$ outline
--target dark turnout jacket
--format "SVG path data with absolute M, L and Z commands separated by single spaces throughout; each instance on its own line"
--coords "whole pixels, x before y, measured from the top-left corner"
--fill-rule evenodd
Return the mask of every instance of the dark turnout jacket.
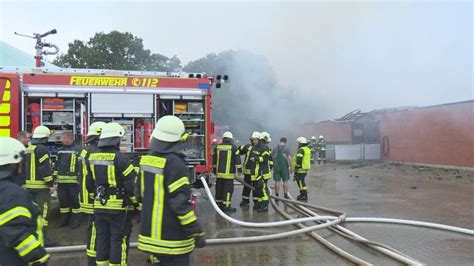
M 147 155 L 142 156 L 140 163 L 140 175 L 136 183 L 137 187 L 136 192 L 138 201 L 141 203 L 141 227 L 138 242 L 138 249 L 151 253 L 169 255 L 179 255 L 189 253 L 194 249 L 195 243 L 195 238 L 204 234 L 198 222 L 190 202 L 191 192 L 191 187 L 188 175 L 188 169 L 181 154 L 179 154 L 179 149 L 178 144 L 162 142 L 152 140 L 152 151 Z
M 49 254 L 47 254 L 43 246 L 42 229 L 42 219 L 39 215 L 39 210 L 25 190 L 9 179 L 0 179 L 0 265 L 27 265 L 34 262 L 39 263 L 45 263 L 49 258 Z

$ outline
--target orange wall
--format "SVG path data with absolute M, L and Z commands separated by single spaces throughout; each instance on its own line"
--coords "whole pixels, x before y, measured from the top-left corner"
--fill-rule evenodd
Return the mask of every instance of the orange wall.
M 473 101 L 422 108 L 410 111 L 395 112 L 379 115 L 380 125 L 380 137 L 387 136 L 389 141 L 389 153 L 384 156 L 384 159 L 405 162 L 431 164 L 463 166 L 474 167 L 474 101 Z

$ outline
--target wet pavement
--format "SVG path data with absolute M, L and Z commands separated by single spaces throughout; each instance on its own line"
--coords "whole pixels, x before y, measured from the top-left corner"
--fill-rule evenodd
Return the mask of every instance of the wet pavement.
M 308 202 L 346 212 L 347 216 L 382 217 L 399 218 L 435 222 L 474 229 L 474 172 L 417 167 L 395 164 L 381 163 L 361 167 L 348 164 L 331 164 L 315 167 L 308 176 L 309 198 Z M 303 235 L 269 242 L 212 246 L 195 250 L 192 254 L 192 265 L 349 265 L 349 262 L 339 257 L 311 238 Z M 370 240 L 382 242 L 428 265 L 471 265 L 474 260 L 474 238 L 459 234 L 417 227 L 387 224 L 371 224 L 351 223 L 343 225 Z M 199 219 L 209 238 L 217 238 L 260 235 L 294 230 L 293 225 L 277 228 L 251 229 L 238 226 L 227 222 L 214 211 L 202 189 L 199 204 Z M 376 265 L 398 265 L 396 261 L 363 246 L 341 237 L 328 230 L 324 229 L 316 232 L 334 244 L 350 253 Z M 261 222 L 283 220 L 271 207 L 268 214 L 254 212 L 251 208 L 239 208 L 241 186 L 236 186 L 232 204 L 239 210 L 231 216 L 237 219 L 248 221 Z M 84 243 L 86 222 L 77 230 L 54 228 L 56 217 L 51 217 L 50 236 L 62 245 L 75 245 Z M 53 254 L 51 265 L 86 265 L 85 253 Z M 145 265 L 146 255 L 136 250 L 132 250 L 129 255 L 129 265 Z M 297 195 L 295 183 L 290 182 L 290 191 L 293 196 Z M 139 224 L 135 225 L 132 241 L 136 241 Z M 298 216 L 288 207 L 287 211 L 293 216 Z

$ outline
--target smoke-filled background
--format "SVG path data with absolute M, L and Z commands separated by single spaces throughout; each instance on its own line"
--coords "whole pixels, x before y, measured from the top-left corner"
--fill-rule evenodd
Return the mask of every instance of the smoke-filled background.
M 215 91 L 213 113 L 216 124 L 228 126 L 244 141 L 253 130 L 268 130 L 276 141 L 281 135 L 295 134 L 295 128 L 301 123 L 339 117 L 355 109 L 367 111 L 378 108 L 406 106 L 421 106 L 473 99 L 473 5 L 471 1 L 346 1 L 258 2 L 136 2 L 99 1 L 95 2 L 43 2 L 1 1 L 0 39 L 31 53 L 33 45 L 28 41 L 15 36 L 11 32 L 41 32 L 54 28 L 58 29 L 59 35 L 49 38 L 64 51 L 73 39 L 87 39 L 96 32 L 127 31 L 140 36 L 148 49 L 169 56 L 177 55 L 181 60 L 185 71 L 202 71 L 213 74 L 229 74 L 231 82 L 221 89 Z M 18 19 L 18 14 L 27 19 Z

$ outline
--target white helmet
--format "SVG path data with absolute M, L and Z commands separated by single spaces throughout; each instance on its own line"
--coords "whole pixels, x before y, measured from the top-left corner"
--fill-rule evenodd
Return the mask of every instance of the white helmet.
M 254 131 L 251 136 L 251 139 L 260 139 L 261 137 L 261 133 L 257 131 Z
M 297 137 L 297 142 L 301 144 L 307 144 L 307 139 L 304 137 L 299 137 L 298 139 Z
M 316 137 L 314 136 L 313 135 L 311 139 L 313 140 L 316 140 Z
M 183 135 L 185 134 L 185 127 L 183 122 L 176 116 L 169 115 L 161 118 L 158 121 L 155 128 L 152 133 L 152 137 L 158 140 L 166 142 L 177 142 L 183 139 Z
M 229 131 L 227 131 L 223 133 L 223 138 L 233 139 L 233 134 Z
M 20 163 L 22 159 L 22 154 L 25 150 L 24 145 L 19 141 L 13 138 L 9 137 L 0 137 L 0 166 L 4 166 L 16 164 Z M 0 170 L 0 179 L 7 178 L 12 175 L 13 168 L 7 167 L 2 167 Z
M 99 136 L 102 130 L 102 129 L 106 124 L 107 123 L 100 121 L 96 121 L 98 122 L 93 122 L 89 127 L 87 134 L 87 136 Z
M 41 125 L 41 126 L 36 127 L 33 132 L 32 138 L 35 139 L 39 139 L 46 138 L 51 136 L 51 132 L 49 128 L 45 126 Z
M 325 136 L 321 135 L 320 134 L 319 139 L 323 139 L 324 137 Z
M 260 138 L 261 139 L 262 139 L 268 142 L 271 142 L 271 138 L 269 133 L 267 132 L 262 132 Z
M 17 140 L 13 138 L 9 137 L 0 137 L 0 166 L 11 164 L 16 164 L 21 162 L 22 158 L 22 154 L 25 150 L 25 148 L 23 144 Z

